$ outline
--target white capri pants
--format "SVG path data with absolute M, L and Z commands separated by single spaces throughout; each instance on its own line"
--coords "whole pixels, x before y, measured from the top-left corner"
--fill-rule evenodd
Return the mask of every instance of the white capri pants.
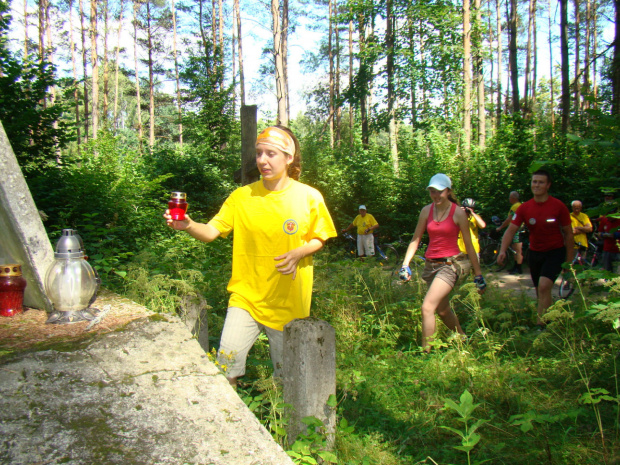
M 246 360 L 249 351 L 262 331 L 268 336 L 269 342 L 270 354 L 274 369 L 274 376 L 279 377 L 282 369 L 283 335 L 283 331 L 279 331 L 258 323 L 246 310 L 235 307 L 229 307 L 222 332 L 218 354 L 218 363 L 227 366 L 226 378 L 236 378 L 245 375 Z
M 358 255 L 361 256 L 365 255 L 366 256 L 375 256 L 374 241 L 374 235 L 372 234 L 362 235 L 358 234 L 357 239 Z

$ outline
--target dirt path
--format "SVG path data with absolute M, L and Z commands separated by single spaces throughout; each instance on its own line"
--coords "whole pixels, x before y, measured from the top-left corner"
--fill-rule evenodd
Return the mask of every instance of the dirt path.
M 490 285 L 497 286 L 499 289 L 516 291 L 525 293 L 530 297 L 536 299 L 536 294 L 528 269 L 524 269 L 523 273 L 519 275 L 514 275 L 510 274 L 505 271 L 500 271 L 494 272 L 488 271 L 484 274 L 488 284 Z M 556 293 L 556 286 L 554 286 L 554 296 Z

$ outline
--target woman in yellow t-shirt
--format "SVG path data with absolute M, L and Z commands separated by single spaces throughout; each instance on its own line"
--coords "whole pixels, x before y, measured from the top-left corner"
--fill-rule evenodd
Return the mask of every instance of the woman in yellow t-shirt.
M 232 275 L 227 288 L 230 294 L 227 316 L 222 333 L 218 355 L 219 363 L 227 365 L 226 375 L 232 386 L 236 385 L 237 378 L 245 374 L 245 364 L 248 353 L 262 330 L 268 335 L 275 376 L 280 376 L 282 361 L 283 327 L 292 320 L 309 316 L 313 277 L 312 255 L 323 247 L 326 240 L 337 235 L 323 198 L 319 191 L 298 181 L 301 170 L 301 155 L 298 141 L 291 131 L 283 126 L 272 126 L 261 132 L 256 140 L 256 163 L 262 177 L 259 181 L 236 189 L 227 199 L 216 216 L 206 224 L 194 222 L 187 215 L 184 221 L 173 220 L 167 210 L 164 216 L 169 227 L 184 231 L 204 242 L 211 242 L 221 235 L 225 237 L 234 229 Z

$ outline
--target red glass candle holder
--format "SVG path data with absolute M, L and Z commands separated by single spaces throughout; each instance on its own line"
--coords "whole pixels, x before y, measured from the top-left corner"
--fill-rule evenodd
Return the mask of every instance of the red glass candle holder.
M 4 265 L 0 265 L 0 316 L 9 317 L 13 316 L 23 311 L 23 301 L 24 293 L 27 283 L 22 276 L 21 266 L 18 264 L 8 264 Z
M 186 193 L 182 192 L 172 192 L 171 197 L 168 203 L 169 212 L 173 220 L 184 220 L 188 205 L 186 201 Z

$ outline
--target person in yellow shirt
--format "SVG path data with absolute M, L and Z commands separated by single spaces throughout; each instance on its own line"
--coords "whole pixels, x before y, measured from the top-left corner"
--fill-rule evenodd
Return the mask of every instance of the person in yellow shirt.
M 168 225 L 174 229 L 185 231 L 198 240 L 210 242 L 233 231 L 232 275 L 227 288 L 230 298 L 218 353 L 218 362 L 227 365 L 226 376 L 231 385 L 236 386 L 238 377 L 244 375 L 247 354 L 262 331 L 268 336 L 275 377 L 279 376 L 282 369 L 283 329 L 292 319 L 309 317 L 313 280 L 313 254 L 322 248 L 326 240 L 337 235 L 323 198 L 319 191 L 298 181 L 301 170 L 301 154 L 298 140 L 289 129 L 283 126 L 272 126 L 261 132 L 256 140 L 256 163 L 262 179 L 237 189 L 229 196 L 216 216 L 206 224 L 195 222 L 188 216 L 182 221 L 173 220 L 167 209 L 164 215 Z
M 573 230 L 575 249 L 581 248 L 583 257 L 585 258 L 587 254 L 588 243 L 587 234 L 592 232 L 593 230 L 592 224 L 588 216 L 582 211 L 583 207 L 582 201 L 577 200 L 571 201 L 571 207 L 572 211 L 570 215 L 571 223 Z
M 368 213 L 365 205 L 359 205 L 359 213 L 348 227 L 342 230 L 342 232 L 346 232 L 355 227 L 357 228 L 357 239 L 358 255 L 361 259 L 366 256 L 375 256 L 374 241 L 374 236 L 373 232 L 380 226 L 374 217 L 374 216 Z
M 477 254 L 480 254 L 480 247 L 478 237 L 478 233 L 479 229 L 483 229 L 486 227 L 486 223 L 479 215 L 474 212 L 475 202 L 472 198 L 467 198 L 462 201 L 461 207 L 467 214 L 472 244 Z M 458 240 L 458 244 L 459 248 L 462 253 L 467 253 L 462 233 L 459 233 Z

